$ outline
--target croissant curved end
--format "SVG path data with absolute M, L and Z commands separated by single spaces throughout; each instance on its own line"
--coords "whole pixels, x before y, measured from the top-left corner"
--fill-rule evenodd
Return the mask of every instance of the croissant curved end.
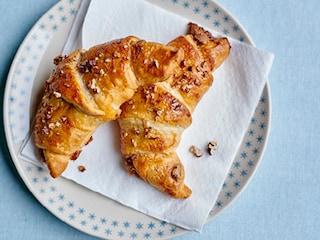
M 180 191 L 179 191 L 172 195 L 169 195 L 175 198 L 187 198 L 192 194 L 192 190 L 186 185 L 183 185 L 183 186 Z
M 54 178 L 56 178 L 60 176 L 65 170 L 67 168 L 70 157 L 69 155 L 64 155 L 55 153 L 50 151 L 44 150 L 43 149 L 43 153 L 46 160 L 46 163 L 50 172 L 50 175 Z
M 185 172 L 184 167 L 176 153 L 169 153 L 171 154 L 163 153 L 148 154 L 142 153 L 139 154 L 135 153 L 126 155 L 125 167 L 130 174 L 137 177 L 142 179 L 160 191 L 174 198 L 188 198 L 192 194 L 192 190 L 184 183 Z

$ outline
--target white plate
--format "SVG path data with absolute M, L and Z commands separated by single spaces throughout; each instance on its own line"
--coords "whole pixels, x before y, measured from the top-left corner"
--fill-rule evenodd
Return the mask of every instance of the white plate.
M 34 114 L 36 106 L 29 104 L 35 100 L 27 98 L 25 93 L 31 91 L 37 93 L 42 87 L 43 79 L 47 78 L 52 68 L 52 59 L 61 51 L 79 6 L 80 0 L 62 0 L 46 13 L 35 25 L 26 37 L 18 51 L 12 64 L 6 85 L 4 100 L 4 122 L 7 142 L 14 163 L 21 177 L 29 189 L 42 205 L 63 221 L 76 228 L 91 235 L 103 238 L 122 239 L 136 239 L 140 238 L 151 239 L 164 239 L 174 237 L 189 232 L 170 224 L 156 219 L 131 209 L 87 189 L 71 181 L 61 178 L 52 180 L 47 171 L 18 158 L 18 151 L 29 129 L 31 116 Z M 271 112 L 271 104 L 268 84 L 266 84 L 249 127 L 227 177 L 214 207 L 208 217 L 208 221 L 214 218 L 234 200 L 246 186 L 257 169 L 266 146 L 269 131 Z M 226 35 L 247 43 L 253 44 L 249 36 L 235 18 L 222 7 L 213 1 L 190 1 L 164 0 L 160 1 L 148 0 L 158 5 Z

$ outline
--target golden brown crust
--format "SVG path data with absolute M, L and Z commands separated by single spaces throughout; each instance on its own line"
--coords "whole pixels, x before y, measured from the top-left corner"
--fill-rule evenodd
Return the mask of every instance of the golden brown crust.
M 125 165 L 128 172 L 132 175 L 140 177 L 145 181 L 159 190 L 172 197 L 177 198 L 186 198 L 190 196 L 192 192 L 184 183 L 184 167 L 175 152 L 167 153 L 161 153 L 155 154 L 148 152 L 150 153 L 139 153 L 128 156 L 125 161 Z
M 166 45 L 144 41 L 134 37 L 130 37 L 95 46 L 87 50 L 77 50 L 69 56 L 55 58 L 56 67 L 45 84 L 45 92 L 36 116 L 36 122 L 34 132 L 34 138 L 36 146 L 43 151 L 43 155 L 52 176 L 57 178 L 66 168 L 69 161 L 77 159 L 83 146 L 92 140 L 92 135 L 99 125 L 118 118 L 121 129 L 121 151 L 125 159 L 125 166 L 129 173 L 141 178 L 164 193 L 176 198 L 188 198 L 192 192 L 184 182 L 185 173 L 183 165 L 175 151 L 180 142 L 182 131 L 191 124 L 192 120 L 191 114 L 202 97 L 212 84 L 213 80 L 212 71 L 216 69 L 229 54 L 230 46 L 228 40 L 224 38 L 215 38 L 208 32 L 194 24 L 190 24 L 188 34 L 177 38 Z
M 154 84 L 150 84 L 141 86 L 136 92 L 134 96 L 128 102 L 124 103 L 121 107 L 122 113 L 122 117 L 147 119 L 150 120 L 155 120 L 159 123 L 163 124 L 167 124 L 169 122 L 178 126 L 186 127 L 190 125 L 191 121 L 191 114 L 189 110 L 174 94 L 168 88 L 165 83 L 158 83 Z
M 190 24 L 189 27 L 188 35 L 178 37 L 167 45 L 183 50 L 183 58 L 178 67 L 174 70 L 174 74 L 165 81 L 146 85 L 140 86 L 132 98 L 121 106 L 122 111 L 118 120 L 121 131 L 121 151 L 125 159 L 126 168 L 129 173 L 142 179 L 155 187 L 161 191 L 175 198 L 188 198 L 192 192 L 184 183 L 184 178 L 185 174 L 183 166 L 176 153 L 176 149 L 180 141 L 182 132 L 191 124 L 192 119 L 191 115 L 200 100 L 213 83 L 213 77 L 212 73 L 224 60 L 228 55 L 230 50 L 230 46 L 227 38 L 214 38 L 211 34 L 195 24 Z
M 34 139 L 37 147 L 44 150 L 44 157 L 52 176 L 57 177 L 63 172 L 68 161 L 78 155 L 82 147 L 87 144 L 97 127 L 110 120 L 115 120 L 120 113 L 120 106 L 132 97 L 139 85 L 166 80 L 181 61 L 182 52 L 174 47 L 153 43 L 148 43 L 135 37 L 128 37 L 115 41 L 95 46 L 87 50 L 77 50 L 69 56 L 55 58 L 56 67 L 45 84 L 45 92 L 36 116 L 36 120 L 34 132 Z M 158 64 L 145 65 L 149 67 L 142 71 L 137 63 L 143 59 L 151 59 Z

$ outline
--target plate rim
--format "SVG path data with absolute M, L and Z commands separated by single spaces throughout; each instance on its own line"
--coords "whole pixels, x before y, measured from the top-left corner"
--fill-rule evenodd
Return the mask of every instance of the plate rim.
M 22 168 L 21 164 L 19 164 L 19 159 L 17 155 L 17 148 L 19 148 L 19 144 L 15 143 L 12 140 L 11 131 L 9 126 L 10 122 L 8 111 L 9 109 L 9 101 L 10 87 L 9 80 L 14 78 L 14 67 L 19 62 L 18 56 L 21 55 L 23 47 L 31 36 L 36 27 L 48 13 L 52 11 L 61 2 L 57 2 L 40 17 L 35 23 L 23 40 L 15 54 L 14 58 L 11 64 L 9 69 L 10 69 L 6 79 L 4 92 L 3 99 L 3 118 L 6 142 L 10 153 L 10 156 L 21 178 L 28 189 L 43 206 L 62 221 L 84 233 L 92 235 L 85 231 L 78 226 L 74 224 L 72 224 L 68 221 L 57 215 L 54 210 L 50 209 L 47 204 L 44 203 L 44 201 L 39 199 L 38 194 L 34 194 L 32 183 L 27 179 L 26 172 Z M 267 125 L 265 133 L 265 138 L 262 151 L 257 159 L 257 164 L 248 178 L 246 178 L 246 182 L 233 198 L 218 213 L 208 217 L 206 223 L 212 220 L 218 216 L 227 209 L 234 201 L 238 199 L 241 194 L 247 187 L 250 182 L 255 175 L 261 163 L 263 157 L 266 150 L 270 135 L 271 128 L 272 112 L 272 104 L 269 80 L 267 80 L 263 90 L 267 94 L 268 104 L 268 110 Z M 247 31 L 235 16 L 232 14 L 219 3 L 213 0 L 209 0 L 214 4 L 231 17 L 234 22 L 238 24 L 245 36 L 248 41 L 251 45 L 256 46 Z M 191 231 L 183 229 L 173 236 L 169 237 L 175 237 L 189 232 Z

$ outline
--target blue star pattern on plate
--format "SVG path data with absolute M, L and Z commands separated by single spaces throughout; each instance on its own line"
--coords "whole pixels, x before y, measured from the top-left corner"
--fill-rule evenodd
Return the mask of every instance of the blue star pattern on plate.
M 234 200 L 234 196 L 247 184 L 249 180 L 248 176 L 252 176 L 255 170 L 257 169 L 258 161 L 262 153 L 263 148 L 265 143 L 265 139 L 266 129 L 261 127 L 261 125 L 266 125 L 269 119 L 268 111 L 267 113 L 266 109 L 270 106 L 267 103 L 267 96 L 262 95 L 258 104 L 255 111 L 254 115 L 251 120 L 248 129 L 249 129 L 244 137 L 243 141 L 235 158 L 233 164 L 223 185 L 222 188 L 212 212 L 211 211 L 211 215 L 215 215 L 226 205 L 230 204 Z
M 21 46 L 17 54 L 17 55 L 21 56 L 13 63 L 11 71 L 13 81 L 10 86 L 9 105 L 9 114 L 10 128 L 13 140 L 16 142 L 23 140 L 28 132 L 30 124 L 30 117 L 29 113 L 30 109 L 30 94 L 25 93 L 32 93 L 33 81 L 36 76 L 40 62 L 48 47 L 52 39 L 55 32 L 59 31 L 63 25 L 72 23 L 73 18 L 76 14 L 79 2 L 70 0 L 66 5 L 63 1 L 51 9 L 50 14 L 45 15 L 36 25 L 27 36 Z
M 63 189 L 58 189 L 58 184 L 55 186 L 56 179 L 52 179 L 48 176 L 48 172 L 43 169 L 26 162 L 22 162 L 25 167 L 27 177 L 33 186 L 43 197 L 44 201 L 52 208 L 56 210 L 57 215 L 66 217 L 71 225 L 79 225 L 88 232 L 100 233 L 106 237 L 116 236 L 125 239 L 136 239 L 141 238 L 152 239 L 155 237 L 173 236 L 179 232 L 179 228 L 171 225 L 164 221 L 153 220 L 149 222 L 142 222 L 138 219 L 131 221 L 127 220 L 123 221 L 105 216 L 98 212 L 94 212 L 89 208 L 85 206 L 81 206 L 76 199 L 69 199 L 67 193 L 63 192 Z
M 50 42 L 52 35 L 50 32 L 42 31 L 37 31 L 37 33 L 29 34 L 24 42 L 30 42 L 30 44 L 27 43 L 25 46 L 20 48 L 20 58 L 15 62 L 14 66 L 14 70 L 10 73 L 13 74 L 13 80 L 10 86 L 9 105 L 10 113 L 9 111 L 10 127 L 12 138 L 15 142 L 22 140 L 26 135 L 29 129 L 30 122 L 29 119 L 29 101 L 27 101 L 28 95 L 25 93 L 31 92 L 32 88 L 32 80 L 35 78 L 37 67 L 45 50 Z M 32 41 L 35 44 L 31 44 Z
M 167 10 L 177 13 L 181 13 L 181 10 L 185 12 L 181 15 L 188 15 L 191 20 L 195 21 L 200 22 L 204 25 L 223 34 L 234 38 L 242 42 L 248 42 L 242 31 L 240 31 L 240 26 L 222 9 L 218 6 L 210 7 L 213 5 L 211 1 L 205 0 L 201 1 L 189 0 L 181 1 L 183 0 L 163 0 L 159 1 L 155 0 L 148 0 L 148 1 L 161 6 L 169 6 Z
M 122 214 L 114 214 L 110 208 L 114 208 L 116 203 L 63 178 L 52 179 L 47 170 L 16 158 L 15 163 L 25 183 L 38 200 L 55 215 L 72 226 L 92 235 L 103 238 L 122 239 L 165 239 L 183 234 L 187 231 L 166 222 L 143 215 L 121 208 Z M 27 36 L 22 44 L 12 65 L 8 79 L 6 105 L 7 103 L 6 114 L 8 118 L 7 126 L 9 130 L 10 145 L 21 143 L 29 131 L 30 121 L 30 96 L 40 63 L 50 43 L 54 40 L 59 41 L 61 37 L 67 34 L 77 12 L 81 0 L 61 0 L 39 20 Z M 255 112 L 252 117 L 242 143 L 223 184 L 218 197 L 208 218 L 210 220 L 229 205 L 239 194 L 243 190 L 258 167 L 260 158 L 262 156 L 267 139 L 270 114 L 269 97 L 267 89 L 265 87 Z M 221 33 L 244 42 L 249 42 L 246 34 L 236 21 L 226 11 L 213 1 L 205 0 L 147 0 L 177 13 Z

